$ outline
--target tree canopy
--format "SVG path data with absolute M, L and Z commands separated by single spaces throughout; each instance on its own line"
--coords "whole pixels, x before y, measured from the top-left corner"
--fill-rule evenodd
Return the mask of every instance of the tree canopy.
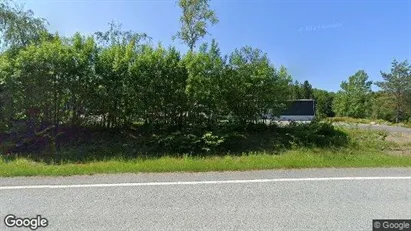
M 381 71 L 381 75 L 384 80 L 375 84 L 383 90 L 392 96 L 391 101 L 395 106 L 396 117 L 396 121 L 404 120 L 407 112 L 410 112 L 411 105 L 409 100 L 411 89 L 411 66 L 407 60 L 400 62 L 393 60 L 392 64 L 391 73 L 386 73 Z
M 202 38 L 209 33 L 207 28 L 209 24 L 213 25 L 218 23 L 218 19 L 214 11 L 210 8 L 209 4 L 210 0 L 179 0 L 178 4 L 182 11 L 182 14 L 180 18 L 181 28 L 174 37 L 179 39 L 188 46 L 191 51 L 195 48 L 197 41 Z
M 1 47 L 5 48 L 10 47 L 19 47 L 29 45 L 30 43 L 39 41 L 42 34 L 47 33 L 47 28 L 48 23 L 45 19 L 41 18 L 35 16 L 33 11 L 29 10 L 25 10 L 23 5 L 14 2 L 10 0 L 0 0 L 0 33 L 1 37 L 0 42 Z
M 120 131 L 125 134 L 139 124 L 147 131 L 163 132 L 163 136 L 153 134 L 146 145 L 150 146 L 152 142 L 169 147 L 201 147 L 194 150 L 208 150 L 212 145 L 217 146 L 229 135 L 222 127 L 228 124 L 238 130 L 259 122 L 268 114 L 278 116 L 286 109 L 288 100 L 303 99 L 315 99 L 317 117 L 348 116 L 358 118 L 372 117 L 398 121 L 411 118 L 411 68 L 407 61 L 401 62 L 393 61 L 390 73 L 381 72 L 384 81 L 376 83 L 382 89 L 376 93 L 371 90 L 372 83 L 364 70 L 360 70 L 341 83 L 341 90 L 336 93 L 314 88 L 308 80 L 301 83 L 293 79 L 285 66 L 271 63 L 268 55 L 260 49 L 245 45 L 227 54 L 223 54 L 216 39 L 203 43 L 195 50 L 197 43 L 208 33 L 208 23 L 214 24 L 218 22 L 215 12 L 209 8 L 209 0 L 180 0 L 179 5 L 183 10 L 181 18 L 182 27 L 177 37 L 189 46 L 189 52 L 182 53 L 172 46 L 153 45 L 148 34 L 122 29 L 122 24 L 111 22 L 107 31 L 94 33 L 91 37 L 79 33 L 66 37 L 47 31 L 47 21 L 34 16 L 33 12 L 11 2 L 3 0 L 0 4 L 0 27 L 1 41 L 4 48 L 0 53 L 0 139 L 4 133 L 21 144 L 42 134 L 53 144 L 54 154 L 59 147 L 59 136 L 64 128 L 91 128 Z M 16 124 L 23 124 L 22 132 Z M 22 139 L 18 134 L 24 134 Z
M 349 77 L 348 81 L 343 81 L 340 86 L 341 86 L 341 90 L 337 92 L 337 93 L 334 99 L 334 109 L 337 115 L 341 116 L 345 116 L 357 118 L 365 118 L 370 114 L 371 106 L 370 99 L 371 101 L 371 91 L 372 81 L 368 81 L 368 77 L 367 73 L 363 70 L 358 70 L 353 76 Z

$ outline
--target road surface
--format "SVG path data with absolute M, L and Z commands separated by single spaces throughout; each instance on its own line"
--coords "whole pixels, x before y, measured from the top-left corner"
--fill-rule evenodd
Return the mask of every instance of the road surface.
M 338 122 L 339 123 L 333 123 L 336 125 L 340 125 L 352 127 L 356 127 L 366 129 L 379 130 L 383 130 L 389 132 L 400 133 L 411 134 L 411 128 L 402 127 L 398 126 L 381 125 L 375 124 L 376 125 L 367 124 L 354 124 Z
M 7 228 L 3 221 L 7 214 L 13 214 L 20 218 L 40 216 L 48 220 L 48 226 L 36 230 L 218 230 L 372 230 L 372 219 L 411 219 L 411 168 L 382 169 L 329 169 L 281 170 L 213 173 L 132 174 L 61 177 L 32 177 L 0 178 L 0 213 L 1 219 L 0 230 L 30 230 L 26 229 Z

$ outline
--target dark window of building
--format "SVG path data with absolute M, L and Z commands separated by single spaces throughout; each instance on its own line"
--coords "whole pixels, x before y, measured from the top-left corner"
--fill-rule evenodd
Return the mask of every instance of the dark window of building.
M 300 116 L 298 115 L 305 116 L 311 116 L 315 115 L 314 101 L 312 100 L 297 100 L 292 102 L 286 111 L 282 113 L 282 115 L 287 116 L 293 115 Z

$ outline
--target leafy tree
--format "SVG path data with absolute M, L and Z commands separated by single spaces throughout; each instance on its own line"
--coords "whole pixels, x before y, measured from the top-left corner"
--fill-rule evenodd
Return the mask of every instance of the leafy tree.
M 391 73 L 380 72 L 384 81 L 378 82 L 375 84 L 393 97 L 393 103 L 395 104 L 396 122 L 398 122 L 405 119 L 405 115 L 406 111 L 410 107 L 407 107 L 407 95 L 411 90 L 411 67 L 407 60 L 399 62 L 395 59 L 392 63 Z
M 405 109 L 407 114 L 406 114 L 408 118 L 408 122 L 411 122 L 411 89 L 407 91 L 406 92 L 406 101 L 405 99 L 406 104 Z
M 290 87 L 291 89 L 291 99 L 312 99 L 313 97 L 313 89 L 311 84 L 306 80 L 302 83 L 296 80 Z
M 26 131 L 22 141 L 24 143 L 31 140 L 42 139 L 47 138 L 50 143 L 51 153 L 55 155 L 59 147 L 57 140 L 60 125 L 67 122 L 69 115 L 65 107 L 69 101 L 68 83 L 71 76 L 68 67 L 72 61 L 70 54 L 69 48 L 65 42 L 56 35 L 51 42 L 48 38 L 42 39 L 38 45 L 31 44 L 19 51 L 13 64 L 12 74 L 5 77 L 5 92 L 9 98 L 5 101 L 5 105 L 7 112 L 8 121 L 19 120 L 23 120 L 26 124 Z
M 97 87 L 95 89 L 94 114 L 102 119 L 102 124 L 108 127 L 124 126 L 131 123 L 131 120 L 138 115 L 137 108 L 139 108 L 136 97 L 134 87 L 135 78 L 131 76 L 130 69 L 139 52 L 147 45 L 142 42 L 152 39 L 144 33 L 139 33 L 132 31 L 126 31 L 122 30 L 122 25 L 113 21 L 109 23 L 110 29 L 105 32 L 96 32 L 95 36 L 98 43 L 98 55 L 95 62 L 98 79 Z
M 271 65 L 267 55 L 260 50 L 247 46 L 240 49 L 236 49 L 229 57 L 229 64 L 227 76 L 224 77 L 226 90 L 224 97 L 227 103 L 229 109 L 236 118 L 243 122 L 256 120 L 263 114 L 271 113 L 277 116 L 284 108 L 284 103 L 288 96 L 288 92 L 290 80 L 284 72 L 284 67 L 279 72 Z
M 103 32 L 99 31 L 94 33 L 96 39 L 101 47 L 107 47 L 115 45 L 126 45 L 132 42 L 133 42 L 137 45 L 142 42 L 145 41 L 151 41 L 152 38 L 145 33 L 138 33 L 134 31 L 130 30 L 126 31 L 122 29 L 122 25 L 121 23 L 117 23 L 114 21 L 108 22 L 109 28 L 107 31 Z
M 15 105 L 9 107 L 15 110 L 14 116 L 21 115 L 29 118 L 35 116 L 32 112 L 36 111 L 36 119 L 40 119 L 45 122 L 51 122 L 56 125 L 61 121 L 62 115 L 60 109 L 65 100 L 64 93 L 64 84 L 69 73 L 66 70 L 66 64 L 69 63 L 68 48 L 60 38 L 56 37 L 54 41 L 43 41 L 40 46 L 30 45 L 25 50 L 21 50 L 18 55 L 14 65 L 15 70 L 12 76 L 7 76 L 6 80 L 8 89 L 8 94 L 13 97 L 14 101 L 10 101 Z
M 224 65 L 224 61 L 220 53 L 217 42 L 213 40 L 209 49 L 207 44 L 203 44 L 200 48 L 199 53 L 189 52 L 184 58 L 186 67 L 189 75 L 187 81 L 186 92 L 193 108 L 189 111 L 193 111 L 198 119 L 202 117 L 207 120 L 209 124 L 211 123 L 216 124 L 218 115 L 224 113 L 224 102 L 222 99 L 222 82 Z
M 38 42 L 40 38 L 43 33 L 47 33 L 46 27 L 48 24 L 46 20 L 42 18 L 35 17 L 33 11 L 24 9 L 23 5 L 16 4 L 12 1 L 8 0 L 0 0 L 0 33 L 2 36 L 1 42 L 4 48 L 11 47 L 17 47 L 26 46 L 33 42 Z
M 72 61 L 68 67 L 68 70 L 71 76 L 66 84 L 70 93 L 70 100 L 66 106 L 67 110 L 70 110 L 71 123 L 79 125 L 82 124 L 81 117 L 86 118 L 92 114 L 95 108 L 93 104 L 96 104 L 95 91 L 98 87 L 98 79 L 96 78 L 95 67 L 95 63 L 98 54 L 97 50 L 97 46 L 93 37 L 86 37 L 82 36 L 77 32 L 73 37 L 69 39 L 70 55 L 72 57 Z
M 107 120 L 107 126 L 110 127 L 123 126 L 128 122 L 124 112 L 129 105 L 127 99 L 127 93 L 126 80 L 129 74 L 129 67 L 134 55 L 133 50 L 136 43 L 132 42 L 128 45 L 122 44 L 116 44 L 102 50 L 101 51 L 98 56 L 96 66 L 96 73 L 100 79 L 98 86 L 98 92 L 101 104 L 100 111 L 105 117 L 104 119 Z
M 296 99 L 295 95 L 299 92 L 298 89 L 296 89 L 294 84 L 292 80 L 292 77 L 285 66 L 281 65 L 278 69 L 275 69 L 276 75 L 278 78 L 283 80 L 286 81 L 288 86 L 287 87 L 284 91 L 283 93 L 286 95 L 285 99 L 287 100 L 291 100 Z
M 186 67 L 182 65 L 180 54 L 173 48 L 166 49 L 159 45 L 155 50 L 147 45 L 137 57 L 130 70 L 133 80 L 133 84 L 131 88 L 135 90 L 136 102 L 139 102 L 139 107 L 135 107 L 134 110 L 138 110 L 140 117 L 148 124 L 167 124 L 182 125 L 184 122 L 184 116 L 187 109 L 185 91 L 186 87 L 187 75 Z
M 387 92 L 382 91 L 378 91 L 373 93 L 372 100 L 372 113 L 371 118 L 376 119 L 381 119 L 389 121 L 395 121 L 396 116 L 395 113 L 395 104 L 393 104 L 394 100 L 392 95 L 388 94 L 387 93 Z
M 316 103 L 316 113 L 317 117 L 321 118 L 326 117 L 333 117 L 335 114 L 333 110 L 332 105 L 334 98 L 334 94 L 335 93 L 326 91 L 327 90 L 314 89 L 313 92 L 314 99 Z
M 204 37 L 208 33 L 207 28 L 208 24 L 214 25 L 219 22 L 214 11 L 210 9 L 209 0 L 179 0 L 178 4 L 182 11 L 182 15 L 180 18 L 181 28 L 173 38 L 173 39 L 178 38 L 184 42 L 189 48 L 192 52 L 198 40 Z
M 5 104 L 5 101 L 10 99 L 5 91 L 7 76 L 11 76 L 12 70 L 12 60 L 5 54 L 0 54 L 0 132 L 4 131 L 4 127 L 6 122 L 6 118 L 7 108 Z
M 312 85 L 307 81 L 309 80 L 305 80 L 303 84 L 302 85 L 301 89 L 302 93 L 302 98 L 307 99 L 312 99 L 313 97 L 313 92 Z
M 155 149 L 159 146 L 170 152 L 210 152 L 229 140 L 234 147 L 241 134 L 237 134 L 246 123 L 257 122 L 266 114 L 279 115 L 285 108 L 287 99 L 314 98 L 318 101 L 317 112 L 323 116 L 332 116 L 331 103 L 334 97 L 332 93 L 314 89 L 308 81 L 292 83 L 292 78 L 284 66 L 274 67 L 267 55 L 260 50 L 247 46 L 237 49 L 228 56 L 223 56 L 216 41 L 201 45 L 199 51 L 194 51 L 197 42 L 207 34 L 208 23 L 214 24 L 218 21 L 207 0 L 180 0 L 178 5 L 182 8 L 181 29 L 176 36 L 189 46 L 190 51 L 184 56 L 173 47 L 153 46 L 146 34 L 123 30 L 120 23 L 111 22 L 107 32 L 97 32 L 92 36 L 84 36 L 79 33 L 67 38 L 49 34 L 46 30 L 46 21 L 35 17 L 33 13 L 11 5 L 11 1 L 2 0 L 0 11 L 0 32 L 3 36 L 5 50 L 0 52 L 0 136 L 3 143 L 3 133 L 16 123 L 24 123 L 23 138 L 16 136 L 17 143 L 37 142 L 39 136 L 42 144 L 47 137 L 53 154 L 57 153 L 62 132 L 71 133 L 63 138 L 71 139 L 79 133 L 89 136 L 102 130 L 117 130 L 121 140 L 110 140 L 110 146 L 119 147 L 126 153 L 137 147 L 148 146 Z M 365 73 L 361 72 L 343 84 L 345 105 L 355 105 L 354 109 L 347 107 L 347 111 L 357 117 L 366 114 L 361 111 L 368 100 L 368 84 Z M 124 150 L 123 140 L 130 136 L 137 145 Z M 228 118 L 233 124 L 223 126 L 220 118 Z M 98 126 L 98 130 L 90 130 L 89 126 Z M 246 126 L 258 130 L 259 126 Z M 110 139 L 116 136 L 109 132 Z M 77 145 L 81 139 L 74 139 Z M 133 126 L 142 122 L 143 126 Z M 379 110 L 375 109 L 377 114 L 381 114 Z
M 341 90 L 336 93 L 333 104 L 333 109 L 338 116 L 345 116 L 357 118 L 363 118 L 367 117 L 370 113 L 371 109 L 370 100 L 371 92 L 371 88 L 372 82 L 368 80 L 368 76 L 366 72 L 362 70 L 356 72 L 353 76 L 349 77 L 349 81 L 343 81 L 340 86 L 341 86 Z
M 303 98 L 302 95 L 301 84 L 296 80 L 295 82 L 290 85 L 291 91 L 291 100 L 299 99 Z

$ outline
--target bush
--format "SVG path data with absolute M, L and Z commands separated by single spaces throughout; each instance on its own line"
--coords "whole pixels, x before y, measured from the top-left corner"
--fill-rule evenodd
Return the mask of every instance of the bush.
M 348 135 L 341 131 L 336 129 L 331 123 L 325 123 L 313 122 L 309 124 L 297 124 L 293 123 L 289 126 L 284 128 L 284 131 L 289 139 L 287 143 L 290 145 L 309 147 L 334 147 L 343 146 L 348 144 Z
M 344 146 L 348 144 L 348 135 L 337 129 L 329 123 L 314 122 L 307 124 L 290 123 L 290 125 L 281 128 L 277 125 L 255 124 L 250 124 L 243 126 L 237 124 L 225 123 L 213 127 L 199 126 L 192 126 L 181 129 L 176 125 L 159 127 L 152 125 L 136 125 L 129 129 L 114 129 L 67 127 L 60 127 L 61 136 L 57 139 L 60 149 L 56 151 L 61 160 L 84 161 L 92 159 L 96 160 L 119 156 L 126 158 L 133 158 L 141 156 L 156 157 L 167 155 L 181 156 L 186 154 L 203 156 L 207 155 L 232 154 L 241 154 L 245 152 L 256 152 L 260 151 L 272 153 L 278 153 L 294 147 L 317 147 L 324 148 Z M 33 143 L 38 145 L 44 141 L 40 149 L 27 148 L 19 153 L 26 155 L 33 154 L 33 149 L 37 153 L 50 153 L 49 140 L 40 140 Z M 36 155 L 43 158 L 51 155 Z

